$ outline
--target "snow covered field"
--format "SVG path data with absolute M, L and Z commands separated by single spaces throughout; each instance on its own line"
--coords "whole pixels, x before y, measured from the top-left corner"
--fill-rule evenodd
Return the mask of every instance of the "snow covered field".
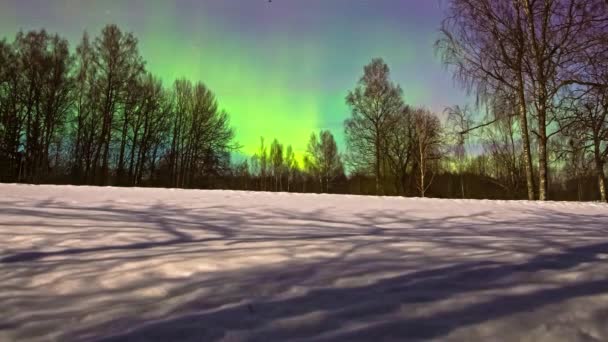
M 595 204 L 416 199 L 214 191 L 9 185 L 0 185 L 0 341 L 40 340 L 175 341 L 393 341 L 420 340 L 463 341 L 608 341 L 608 205 Z

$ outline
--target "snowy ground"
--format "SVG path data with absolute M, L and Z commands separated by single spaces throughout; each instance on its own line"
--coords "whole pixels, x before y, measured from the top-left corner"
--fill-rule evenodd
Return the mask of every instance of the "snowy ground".
M 420 340 L 463 341 L 608 341 L 608 205 L 595 204 L 416 199 L 210 191 L 9 185 L 0 185 L 0 341 L 42 340 L 174 341 L 395 341 Z

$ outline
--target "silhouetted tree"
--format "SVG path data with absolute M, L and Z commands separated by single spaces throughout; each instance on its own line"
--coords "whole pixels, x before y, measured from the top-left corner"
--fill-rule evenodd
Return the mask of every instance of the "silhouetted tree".
M 120 109 L 124 104 L 127 95 L 130 91 L 129 87 L 144 71 L 144 63 L 138 51 L 138 40 L 130 33 L 124 33 L 115 25 L 108 25 L 102 29 L 100 36 L 96 38 L 93 44 L 94 53 L 93 60 L 98 72 L 95 86 L 99 88 L 100 102 L 96 109 L 95 115 L 101 118 L 101 130 L 97 138 L 96 147 L 93 161 L 95 181 L 99 184 L 103 185 L 108 184 L 110 155 L 110 149 L 115 121 Z
M 274 179 L 274 187 L 275 191 L 282 191 L 282 179 L 284 171 L 283 145 L 275 138 L 272 143 L 270 149 L 270 159 L 271 173 Z
M 285 160 L 285 165 L 287 176 L 287 190 L 288 192 L 292 191 L 292 185 L 295 182 L 298 171 L 299 166 L 294 153 L 292 146 L 288 145 L 286 149 Z
M 267 190 L 266 185 L 266 181 L 268 170 L 268 156 L 267 149 L 264 142 L 264 138 L 260 136 L 260 145 L 258 151 L 256 155 L 259 167 L 260 186 L 260 190 L 264 191 Z
M 333 180 L 344 173 L 343 167 L 337 145 L 333 136 L 328 130 L 322 130 L 317 138 L 316 133 L 312 133 L 307 148 L 307 153 L 305 159 L 305 168 L 319 183 L 323 192 L 329 192 Z
M 371 172 L 374 176 L 376 181 L 376 194 L 382 194 L 382 182 L 381 167 L 383 163 L 383 138 L 389 129 L 392 117 L 402 110 L 403 105 L 401 88 L 390 81 L 390 73 L 388 65 L 380 58 L 376 58 L 364 67 L 364 73 L 354 90 L 349 91 L 345 101 L 351 109 L 351 117 L 345 121 L 345 132 L 347 144 L 347 161 L 354 170 Z
M 0 44 L 0 179 L 8 181 L 24 181 L 21 177 L 22 156 L 21 149 L 21 137 L 24 123 L 25 111 L 22 102 L 25 91 L 21 68 L 17 54 L 16 44 L 10 44 L 1 39 Z
M 93 166 L 93 161 L 96 141 L 95 137 L 99 134 L 99 121 L 95 115 L 99 97 L 98 90 L 96 86 L 96 67 L 93 61 L 94 55 L 93 47 L 90 42 L 88 34 L 85 32 L 80 43 L 76 48 L 75 61 L 74 98 L 74 107 L 72 112 L 71 127 L 71 143 L 72 147 L 71 176 L 75 179 L 77 183 L 82 183 L 89 179 Z
M 385 149 L 384 156 L 394 179 L 395 185 L 395 192 L 399 195 L 407 195 L 407 179 L 408 173 L 411 173 L 409 169 L 414 151 L 414 130 L 412 116 L 414 111 L 408 106 L 404 106 L 401 111 L 397 112 L 391 119 L 391 124 L 383 138 L 384 140 L 383 146 Z

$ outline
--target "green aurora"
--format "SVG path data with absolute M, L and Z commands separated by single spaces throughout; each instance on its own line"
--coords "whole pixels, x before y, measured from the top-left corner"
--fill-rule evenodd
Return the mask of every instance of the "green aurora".
M 438 1 L 394 0 L 355 1 L 337 0 L 274 0 L 271 4 L 264 0 L 180 0 L 176 1 L 110 0 L 5 0 L 0 3 L 0 35 L 10 40 L 17 31 L 43 28 L 67 37 L 73 50 L 85 30 L 94 37 L 106 23 L 117 23 L 123 30 L 132 32 L 139 38 L 141 54 L 147 62 L 147 69 L 162 79 L 167 88 L 176 78 L 185 78 L 203 82 L 215 92 L 221 108 L 228 112 L 243 154 L 250 155 L 258 148 L 260 136 L 290 144 L 301 157 L 311 132 L 326 128 L 333 132 L 340 146 L 344 146 L 342 125 L 349 112 L 344 100 L 348 90 L 353 88 L 361 74 L 363 66 L 376 56 L 383 57 L 391 67 L 393 79 L 403 87 L 406 104 L 428 107 L 440 113 L 445 106 L 465 103 L 466 96 L 456 88 L 434 53 L 433 46 L 442 15 Z

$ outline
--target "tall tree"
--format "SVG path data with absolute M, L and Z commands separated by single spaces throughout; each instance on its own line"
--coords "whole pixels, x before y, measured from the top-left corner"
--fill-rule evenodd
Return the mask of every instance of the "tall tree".
M 346 103 L 351 109 L 351 117 L 345 121 L 345 132 L 347 143 L 347 160 L 353 169 L 371 171 L 375 179 L 376 194 L 382 194 L 382 179 L 381 168 L 383 164 L 383 138 L 389 129 L 392 117 L 401 111 L 403 107 L 402 94 L 401 88 L 390 80 L 390 71 L 388 65 L 380 58 L 376 58 L 364 67 L 364 73 L 354 90 L 350 91 L 346 98 Z
M 527 46 L 527 42 L 522 25 L 522 15 L 516 0 L 509 1 L 487 0 L 451 0 L 447 18 L 442 22 L 441 36 L 436 45 L 445 64 L 453 69 L 455 78 L 478 96 L 482 104 L 495 97 L 503 97 L 507 94 L 512 95 L 517 105 L 520 124 L 528 194 L 528 199 L 534 200 L 534 181 L 528 124 L 529 110 L 529 99 L 526 95 L 526 86 L 524 72 L 524 62 Z
M 423 109 L 417 109 L 413 116 L 414 138 L 416 158 L 416 163 L 418 168 L 417 186 L 421 197 L 425 197 L 427 191 L 433 181 L 435 174 L 431 169 L 431 163 L 440 158 L 441 138 L 441 124 L 438 118 L 432 113 Z
M 23 159 L 20 151 L 21 139 L 25 113 L 21 99 L 25 91 L 20 62 L 15 44 L 10 44 L 1 39 L 0 44 L 0 179 L 11 181 L 22 181 L 20 174 Z
M 539 199 L 546 200 L 548 195 L 548 174 L 547 147 L 549 139 L 560 132 L 562 128 L 555 124 L 562 113 L 558 106 L 560 95 L 565 88 L 588 84 L 581 72 L 584 68 L 581 63 L 580 55 L 597 44 L 590 34 L 599 25 L 604 28 L 606 17 L 606 4 L 602 0 L 512 0 L 508 1 L 486 0 L 452 0 L 448 17 L 444 22 L 441 38 L 437 44 L 443 53 L 445 62 L 455 67 L 457 76 L 469 85 L 474 85 L 478 93 L 491 94 L 501 89 L 507 93 L 514 94 L 520 110 L 520 127 L 522 132 L 529 198 L 534 194 L 531 189 L 532 179 L 528 132 L 533 132 L 538 141 Z M 527 127 L 529 114 L 536 118 L 534 127 Z
M 21 100 L 25 113 L 25 177 L 30 182 L 38 183 L 46 177 L 51 167 L 50 151 L 54 142 L 55 152 L 58 156 L 60 142 L 66 117 L 71 101 L 71 78 L 70 74 L 73 59 L 69 52 L 67 40 L 55 35 L 49 35 L 45 30 L 17 34 L 16 42 L 19 55 L 21 71 L 24 82 L 24 96 Z
M 408 189 L 407 184 L 408 180 L 407 177 L 410 172 L 409 168 L 412 161 L 414 152 L 413 147 L 414 129 L 412 119 L 413 109 L 408 106 L 404 106 L 402 110 L 397 113 L 392 119 L 391 124 L 391 128 L 385 133 L 383 145 L 385 149 L 384 154 L 386 161 L 394 179 L 395 185 L 395 192 L 399 195 L 407 195 Z
M 468 106 L 461 107 L 459 106 L 446 108 L 449 134 L 453 144 L 453 151 L 457 165 L 457 170 L 460 176 L 460 181 L 461 197 L 465 199 L 465 188 L 464 175 L 466 164 L 466 145 L 467 135 L 472 125 L 472 116 Z
M 171 125 L 171 145 L 168 158 L 169 164 L 171 183 L 177 187 L 183 187 L 185 183 L 186 163 L 186 146 L 187 146 L 190 132 L 189 128 L 192 122 L 192 112 L 193 90 L 191 82 L 184 79 L 180 79 L 175 81 L 173 88 L 172 97 L 173 114 Z
M 523 34 L 529 44 L 524 58 L 526 67 L 525 71 L 528 89 L 533 98 L 534 110 L 537 120 L 535 134 L 538 138 L 539 174 L 539 200 L 546 200 L 548 195 L 548 174 L 547 149 L 548 139 L 561 131 L 550 128 L 562 111 L 555 107 L 555 103 L 559 102 L 557 98 L 563 88 L 572 84 L 580 84 L 582 79 L 576 71 L 579 67 L 577 58 L 579 54 L 596 44 L 593 40 L 584 38 L 586 34 L 590 32 L 597 21 L 606 19 L 606 6 L 601 1 L 587 0 L 521 0 L 521 8 L 518 0 L 515 7 L 522 18 Z
M 96 114 L 101 118 L 101 131 L 97 138 L 96 149 L 93 162 L 95 175 L 97 183 L 103 185 L 107 184 L 109 175 L 110 148 L 115 118 L 119 110 L 124 104 L 126 96 L 129 91 L 129 87 L 144 71 L 144 63 L 139 53 L 137 39 L 130 33 L 124 33 L 115 25 L 108 25 L 102 29 L 100 36 L 95 39 L 93 46 L 95 52 L 93 60 L 98 70 L 97 87 L 99 87 L 100 101 Z
M 89 179 L 93 166 L 93 157 L 95 149 L 95 138 L 99 132 L 99 121 L 95 115 L 98 96 L 96 84 L 97 70 L 93 61 L 94 55 L 94 50 L 86 31 L 76 49 L 75 60 L 74 91 L 74 106 L 71 119 L 71 139 L 72 151 L 71 155 L 72 159 L 71 176 L 74 177 L 77 183 L 82 183 Z

